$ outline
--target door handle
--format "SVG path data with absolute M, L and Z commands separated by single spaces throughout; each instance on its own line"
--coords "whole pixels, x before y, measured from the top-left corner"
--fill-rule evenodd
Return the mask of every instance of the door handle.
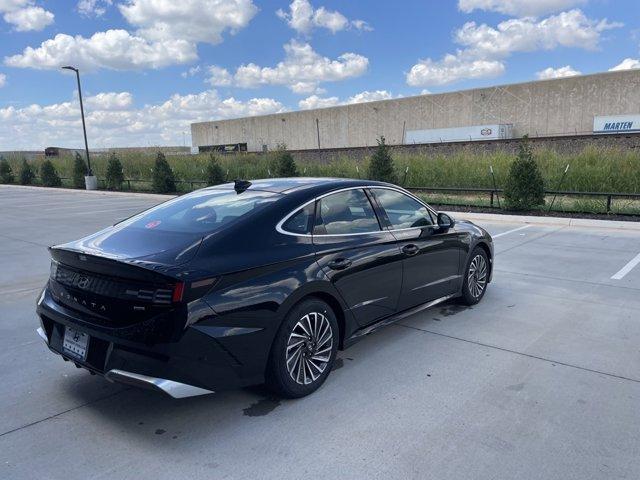
M 348 259 L 344 258 L 339 258 L 337 259 L 332 261 L 328 263 L 329 268 L 333 269 L 334 270 L 342 270 L 348 268 L 352 263 L 352 261 Z
M 406 255 L 411 256 L 415 255 L 420 252 L 419 251 L 419 247 L 417 245 L 413 244 L 408 244 L 403 247 L 402 248 L 402 252 Z

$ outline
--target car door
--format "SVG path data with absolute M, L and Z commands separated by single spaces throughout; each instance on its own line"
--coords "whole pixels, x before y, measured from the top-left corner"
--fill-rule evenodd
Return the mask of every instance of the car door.
M 340 191 L 323 197 L 316 202 L 315 225 L 313 232 L 313 241 L 316 253 L 317 262 L 334 285 L 352 312 L 359 325 L 364 326 L 384 317 L 393 314 L 396 310 L 402 282 L 402 259 L 395 237 L 386 229 L 382 228 L 371 203 L 363 189 L 358 188 Z
M 429 210 L 416 199 L 397 190 L 382 188 L 371 188 L 370 192 L 381 211 L 382 219 L 397 240 L 398 247 L 403 256 L 403 284 L 399 304 L 399 310 L 404 310 L 453 293 L 457 291 L 461 282 L 460 267 L 461 252 L 464 245 L 462 236 L 454 229 L 442 230 L 436 224 L 436 220 Z

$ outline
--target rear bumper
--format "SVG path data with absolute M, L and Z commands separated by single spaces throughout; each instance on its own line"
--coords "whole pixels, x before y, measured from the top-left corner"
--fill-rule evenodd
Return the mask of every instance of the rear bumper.
M 213 393 L 213 391 L 182 383 L 166 379 L 144 375 L 117 369 L 113 369 L 106 372 L 104 376 L 107 380 L 134 386 L 163 392 L 174 398 L 183 398 Z M 43 340 L 49 347 L 49 342 L 43 327 L 39 327 L 36 332 Z M 59 353 L 52 349 L 55 353 Z
M 74 312 L 56 304 L 46 288 L 38 301 L 37 312 L 40 318 L 40 328 L 36 331 L 52 352 L 82 368 L 103 376 L 111 381 L 164 392 L 176 399 L 264 382 L 264 365 L 248 369 L 227 349 L 215 338 L 194 327 L 186 327 L 175 341 L 164 343 L 144 343 L 121 338 L 115 333 L 105 332 L 104 327 L 94 329 Z M 89 340 L 86 359 L 78 359 L 64 350 L 62 345 L 66 325 L 89 334 Z

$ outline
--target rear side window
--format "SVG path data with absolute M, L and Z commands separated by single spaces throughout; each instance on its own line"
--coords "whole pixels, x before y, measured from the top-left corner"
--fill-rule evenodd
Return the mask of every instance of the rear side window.
M 312 203 L 306 206 L 295 213 L 282 224 L 282 230 L 290 233 L 299 234 L 310 234 L 313 228 L 313 223 L 314 209 L 315 205 Z
M 379 223 L 369 200 L 363 190 L 355 189 L 336 193 L 320 199 L 316 211 L 316 225 L 314 229 L 314 235 L 350 234 L 375 232 L 380 231 Z
M 374 188 L 370 190 L 377 202 L 384 210 L 393 229 L 413 228 L 422 227 L 433 225 L 433 220 L 427 208 L 416 200 L 404 194 L 394 190 Z
M 259 210 L 279 199 L 280 195 L 276 193 L 250 190 L 238 194 L 233 190 L 204 190 L 182 196 L 153 208 L 127 220 L 119 225 L 149 230 L 184 233 L 201 234 L 206 234 L 214 232 L 252 212 Z

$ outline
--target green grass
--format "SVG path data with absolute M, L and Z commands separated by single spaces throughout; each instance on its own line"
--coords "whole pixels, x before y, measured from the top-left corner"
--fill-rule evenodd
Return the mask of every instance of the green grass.
M 549 150 L 536 150 L 535 156 L 544 179 L 546 190 L 556 190 L 565 167 L 568 163 L 571 167 L 560 189 L 569 191 L 596 192 L 640 193 L 640 152 L 621 149 L 588 147 L 577 154 L 562 154 Z M 394 154 L 395 165 L 398 177 L 405 187 L 439 187 L 492 188 L 493 181 L 488 168 L 493 167 L 498 188 L 504 185 L 511 163 L 516 156 L 501 152 L 482 154 L 474 153 L 470 147 L 453 155 L 404 155 Z M 275 159 L 273 154 L 236 154 L 218 156 L 219 161 L 229 180 L 236 178 L 253 179 L 275 176 Z M 347 157 L 341 157 L 328 163 L 316 162 L 297 162 L 299 173 L 308 176 L 325 176 L 362 178 L 366 176 L 368 160 L 355 161 Z M 178 180 L 203 180 L 208 154 L 169 156 L 167 158 Z M 150 180 L 155 156 L 141 153 L 122 153 L 119 157 L 123 165 L 125 178 L 139 181 Z M 73 157 L 54 158 L 53 162 L 61 177 L 72 177 Z M 108 155 L 93 156 L 92 163 L 95 174 L 100 178 L 104 178 Z M 10 163 L 17 177 L 20 162 L 20 158 L 9 158 Z M 131 188 L 144 190 L 150 187 L 146 183 L 133 183 Z M 43 160 L 33 161 L 38 170 Z M 189 185 L 179 185 L 180 190 L 189 190 Z M 407 168 L 406 180 L 402 182 Z

